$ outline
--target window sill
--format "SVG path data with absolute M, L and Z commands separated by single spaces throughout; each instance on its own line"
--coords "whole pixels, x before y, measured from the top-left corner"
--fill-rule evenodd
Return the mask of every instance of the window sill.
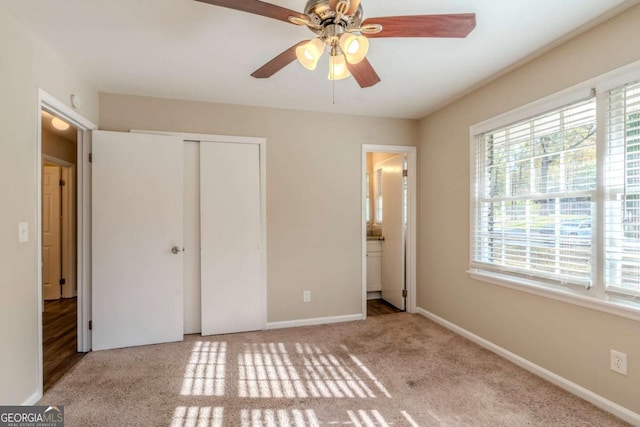
M 496 273 L 492 273 L 473 269 L 468 272 L 471 278 L 485 282 L 532 294 L 599 311 L 615 315 L 640 322 L 640 304 L 636 304 L 623 300 L 600 300 L 589 296 L 576 294 L 566 290 L 556 289 L 532 280 L 522 279 Z

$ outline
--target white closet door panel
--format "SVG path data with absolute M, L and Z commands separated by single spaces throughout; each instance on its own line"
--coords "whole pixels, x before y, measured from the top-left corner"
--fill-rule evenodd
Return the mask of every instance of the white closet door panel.
M 201 299 L 202 335 L 258 330 L 262 328 L 262 293 L 260 277 L 260 242 L 261 236 L 259 147 L 254 144 L 242 144 L 201 142 L 200 152 L 201 200 Z
M 172 254 L 172 246 L 182 249 L 183 229 L 183 143 L 179 138 L 163 136 L 93 131 L 92 193 L 92 350 L 98 350 L 183 340 L 183 254 Z
M 200 259 L 200 188 L 200 141 L 184 141 L 184 148 L 184 277 L 184 334 L 201 333 L 201 281 L 200 276 L 201 272 Z

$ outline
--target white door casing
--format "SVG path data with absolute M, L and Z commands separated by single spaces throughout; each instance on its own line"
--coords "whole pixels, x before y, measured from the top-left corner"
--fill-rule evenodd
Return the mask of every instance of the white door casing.
M 403 193 L 403 173 L 404 155 L 400 154 L 391 158 L 378 163 L 374 167 L 375 171 L 382 169 L 382 204 L 383 208 L 382 231 L 383 240 L 382 244 L 381 283 L 383 299 L 401 310 L 405 310 L 405 299 L 403 295 L 405 288 L 405 248 L 403 212 L 404 198 Z
M 65 103 L 52 96 L 42 89 L 37 88 L 37 117 L 36 164 L 42 164 L 44 157 L 42 150 L 42 137 L 41 110 L 45 110 L 54 115 L 63 119 L 78 129 L 77 153 L 77 179 L 76 183 L 77 191 L 77 212 L 76 221 L 77 225 L 76 280 L 78 294 L 77 335 L 78 352 L 85 352 L 90 351 L 91 334 L 89 330 L 89 323 L 91 307 L 90 272 L 91 263 L 90 240 L 90 193 L 91 189 L 88 154 L 91 148 L 91 129 L 97 129 L 96 125 Z M 35 368 L 37 380 L 37 392 L 25 404 L 35 404 L 43 393 L 43 340 L 42 319 L 43 303 L 42 284 L 43 280 L 42 261 L 43 236 L 42 199 L 42 169 L 37 167 L 36 180 L 39 184 L 37 188 L 37 203 L 35 227 L 37 254 L 35 266 L 36 276 L 34 285 L 38 290 L 37 295 L 38 307 L 36 319 L 37 331 L 37 344 L 38 354 Z
M 176 137 L 93 131 L 92 194 L 92 292 L 93 350 L 99 350 L 183 340 L 183 296 L 182 292 L 183 270 L 182 241 L 183 237 L 183 141 Z M 173 246 L 181 252 L 172 253 Z
M 59 166 L 43 166 L 42 194 L 42 266 L 43 270 L 42 279 L 43 296 L 44 300 L 55 300 L 60 299 L 61 295 L 60 289 L 61 267 L 61 226 L 60 217 L 61 209 L 60 184 L 61 174 Z
M 259 146 L 255 144 L 238 144 L 201 141 L 200 146 L 201 246 L 201 331 L 203 335 L 258 330 L 262 328 L 263 319 L 261 271 L 261 211 Z

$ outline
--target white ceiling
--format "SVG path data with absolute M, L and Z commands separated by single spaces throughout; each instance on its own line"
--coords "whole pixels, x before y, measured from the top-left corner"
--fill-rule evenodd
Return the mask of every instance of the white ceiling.
M 280 53 L 301 40 L 313 38 L 310 30 L 276 20 L 188 0 L 0 0 L 0 5 L 8 10 L 100 91 L 303 110 L 408 118 L 420 118 L 513 64 L 622 7 L 639 2 L 623 0 L 399 0 L 362 0 L 365 18 L 384 16 L 449 13 L 477 13 L 477 28 L 465 39 L 372 39 L 368 58 L 382 79 L 381 84 L 362 90 L 352 78 L 335 82 L 335 104 L 332 103 L 332 83 L 327 78 L 327 58 L 312 73 L 295 61 L 270 79 L 253 79 L 249 74 Z M 274 4 L 300 11 L 304 10 L 305 0 L 269 0 Z

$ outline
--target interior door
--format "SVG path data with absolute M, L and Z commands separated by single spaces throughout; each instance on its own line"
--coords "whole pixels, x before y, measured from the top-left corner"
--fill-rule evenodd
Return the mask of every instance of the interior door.
M 177 137 L 93 131 L 92 196 L 92 349 L 99 350 L 183 340 L 183 296 L 182 291 L 183 269 L 182 243 L 183 229 L 183 141 Z
M 405 242 L 403 212 L 404 200 L 403 181 L 404 156 L 400 154 L 376 164 L 374 167 L 376 171 L 382 168 L 382 235 L 384 239 L 382 243 L 381 283 L 383 299 L 401 310 L 405 310 L 405 298 L 403 294 L 405 287 Z
M 62 214 L 61 223 L 61 277 L 65 279 L 65 283 L 62 287 L 62 298 L 71 298 L 77 295 L 77 283 L 76 279 L 77 263 L 76 222 L 76 198 L 75 167 L 61 167 L 61 179 L 65 183 L 61 188 L 61 210 Z
M 261 236 L 259 147 L 255 144 L 216 143 L 202 141 L 200 148 L 201 241 L 201 331 L 203 335 L 259 330 L 262 326 L 264 290 L 261 283 L 260 244 Z
M 42 218 L 42 235 L 43 251 L 42 255 L 43 281 L 43 298 L 46 300 L 55 300 L 60 299 L 61 295 L 60 285 L 61 271 L 61 208 L 60 185 L 61 172 L 59 166 L 43 166 L 43 173 Z
M 193 334 L 201 332 L 201 285 L 200 242 L 201 238 L 200 223 L 200 141 L 184 141 L 184 231 L 183 235 L 184 241 L 184 267 L 183 280 L 184 334 Z

